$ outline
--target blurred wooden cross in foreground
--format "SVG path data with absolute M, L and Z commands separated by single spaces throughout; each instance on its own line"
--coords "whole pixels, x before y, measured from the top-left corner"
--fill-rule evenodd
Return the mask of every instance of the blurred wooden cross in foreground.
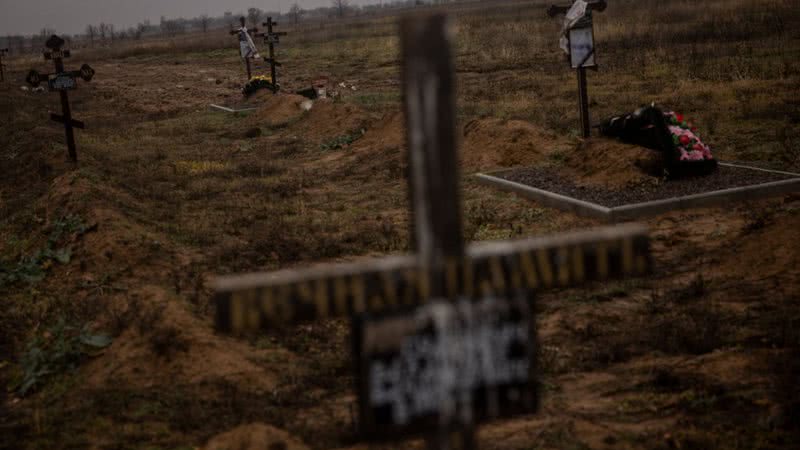
M 4 79 L 4 67 L 5 67 L 2 61 L 3 57 L 7 54 L 8 54 L 9 50 L 8 48 L 2 48 L 4 49 L 0 49 L 0 82 L 6 81 Z
M 516 241 L 475 244 L 465 249 L 462 232 L 455 122 L 454 74 L 443 14 L 405 17 L 401 24 L 404 96 L 410 171 L 409 182 L 415 254 L 280 272 L 221 277 L 215 283 L 216 323 L 219 330 L 239 334 L 305 320 L 353 316 L 353 340 L 361 434 L 369 440 L 385 440 L 427 435 L 429 448 L 449 449 L 449 437 L 457 435 L 463 448 L 475 448 L 474 426 L 492 419 L 536 411 L 538 400 L 536 373 L 536 334 L 533 313 L 533 292 L 542 289 L 645 274 L 650 268 L 649 240 L 643 227 L 632 225 Z
M 80 77 L 85 81 L 90 82 L 96 72 L 87 64 L 83 64 L 79 70 L 71 71 L 65 71 L 63 59 L 71 56 L 70 50 L 61 50 L 66 41 L 54 34 L 46 42 L 46 49 L 43 53 L 46 60 L 54 60 L 55 74 L 41 74 L 32 69 L 28 74 L 25 81 L 36 88 L 43 80 L 47 80 L 49 91 L 59 91 L 62 108 L 62 115 L 51 114 L 51 120 L 64 124 L 70 160 L 77 162 L 77 155 L 73 127 L 81 129 L 86 128 L 83 122 L 72 118 L 67 91 L 77 89 L 76 78 Z

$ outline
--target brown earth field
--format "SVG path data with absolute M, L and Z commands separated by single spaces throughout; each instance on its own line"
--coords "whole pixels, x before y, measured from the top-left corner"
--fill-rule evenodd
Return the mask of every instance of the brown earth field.
M 281 95 L 259 94 L 247 103 L 260 109 L 242 115 L 211 111 L 208 104 L 236 104 L 244 74 L 226 30 L 74 51 L 67 68 L 89 61 L 97 71 L 95 79 L 70 94 L 74 115 L 88 125 L 77 133 L 79 163 L 67 162 L 63 131 L 48 115 L 59 108 L 57 95 L 20 90 L 27 69 L 49 70 L 41 56 L 7 57 L 9 81 L 0 84 L 0 384 L 0 449 L 235 449 L 424 448 L 420 440 L 368 446 L 357 438 L 349 324 L 345 319 L 308 323 L 238 339 L 214 331 L 211 283 L 216 275 L 299 267 L 409 251 L 405 151 L 395 15 L 282 27 L 289 32 L 279 47 Z M 800 401 L 800 193 L 723 207 L 670 213 L 647 219 L 656 269 L 650 277 L 542 292 L 536 302 L 543 401 L 538 413 L 485 424 L 477 433 L 482 449 L 746 449 L 799 448 Z M 618 1 L 595 18 L 599 71 L 589 73 L 590 107 L 595 120 L 654 102 L 690 116 L 719 159 L 761 163 L 800 172 L 800 13 L 794 0 Z M 523 238 L 601 225 L 479 185 L 472 176 L 477 171 L 542 164 L 558 167 L 578 181 L 622 188 L 645 177 L 618 155 L 591 168 L 584 155 L 636 154 L 642 151 L 595 137 L 585 141 L 578 137 L 575 77 L 556 45 L 559 24 L 544 16 L 545 2 L 482 2 L 449 6 L 458 84 L 458 112 L 465 236 L 471 241 Z M 304 111 L 293 92 L 326 75 L 330 97 Z

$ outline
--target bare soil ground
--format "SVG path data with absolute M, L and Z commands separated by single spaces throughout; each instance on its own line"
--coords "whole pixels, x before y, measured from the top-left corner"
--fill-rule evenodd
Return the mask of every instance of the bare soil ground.
M 342 319 L 306 324 L 240 340 L 214 333 L 209 281 L 216 274 L 274 269 L 408 251 L 406 173 L 394 22 L 390 17 L 338 27 L 290 29 L 283 48 L 283 85 L 289 93 L 325 75 L 340 95 L 302 112 L 293 94 L 263 95 L 251 101 L 262 109 L 246 116 L 209 111 L 208 104 L 236 100 L 243 76 L 233 48 L 191 48 L 185 53 L 159 43 L 150 50 L 98 49 L 75 53 L 69 65 L 90 60 L 98 74 L 72 94 L 74 114 L 89 126 L 78 134 L 79 165 L 67 163 L 62 131 L 47 118 L 57 108 L 57 97 L 20 91 L 25 70 L 44 61 L 9 58 L 12 82 L 0 86 L 0 381 L 8 388 L 0 403 L 0 449 L 367 448 L 356 441 L 348 323 Z M 795 448 L 798 441 L 800 350 L 800 195 L 768 200 L 664 215 L 649 220 L 657 269 L 649 278 L 541 293 L 537 301 L 544 403 L 538 414 L 485 425 L 478 434 L 481 449 L 675 448 Z M 685 2 L 615 1 L 597 21 L 602 71 L 590 75 L 593 114 L 598 118 L 656 101 L 691 115 L 721 159 L 767 161 L 791 171 L 800 168 L 797 87 L 800 83 L 800 19 L 792 1 L 706 1 L 702 11 Z M 573 76 L 554 44 L 558 26 L 545 18 L 541 4 L 505 3 L 486 8 L 454 8 L 466 236 L 472 241 L 523 237 L 588 227 L 595 223 L 479 186 L 468 175 L 477 171 L 544 163 L 568 168 L 573 150 L 597 145 L 578 140 Z M 111 346 L 86 353 L 56 326 L 60 322 L 113 336 Z M 34 375 L 32 388 L 20 394 L 25 375 Z M 421 441 L 383 446 L 422 448 Z

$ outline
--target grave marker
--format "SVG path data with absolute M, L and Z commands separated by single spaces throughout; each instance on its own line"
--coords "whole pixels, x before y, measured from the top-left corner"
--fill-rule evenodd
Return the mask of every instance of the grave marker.
M 2 60 L 5 55 L 8 54 L 9 50 L 8 48 L 2 48 L 4 49 L 0 49 L 0 82 L 4 82 L 4 71 L 5 65 L 4 65 Z
M 353 340 L 362 435 L 373 441 L 427 435 L 429 448 L 448 448 L 447 437 L 458 431 L 463 449 L 475 448 L 474 427 L 488 420 L 536 411 L 538 403 L 535 354 L 536 336 L 532 304 L 535 290 L 645 274 L 650 268 L 649 241 L 644 227 L 630 225 L 521 241 L 475 244 L 465 250 L 462 236 L 455 126 L 454 79 L 443 14 L 407 17 L 401 22 L 404 96 L 409 154 L 409 186 L 415 254 L 306 269 L 221 277 L 215 281 L 216 327 L 223 332 L 244 333 L 300 321 L 339 316 L 353 316 Z
M 80 77 L 85 81 L 90 82 L 96 72 L 87 64 L 83 64 L 79 70 L 71 71 L 65 71 L 63 59 L 71 56 L 70 51 L 62 48 L 66 41 L 54 34 L 47 41 L 45 45 L 48 49 L 43 52 L 45 60 L 54 60 L 55 74 L 41 74 L 32 69 L 28 74 L 25 81 L 36 88 L 42 81 L 46 80 L 50 91 L 59 91 L 62 108 L 62 115 L 51 114 L 51 120 L 64 124 L 68 149 L 70 158 L 73 162 L 77 162 L 77 155 L 73 128 L 85 129 L 85 125 L 83 122 L 72 118 L 68 95 L 68 91 L 77 88 L 76 78 Z
M 568 52 L 571 67 L 576 70 L 578 82 L 579 104 L 582 132 L 584 138 L 589 137 L 591 128 L 588 101 L 588 94 L 586 76 L 586 68 L 597 70 L 595 58 L 594 36 L 593 32 L 592 11 L 603 12 L 607 6 L 606 0 L 596 0 L 592 1 L 578 0 L 568 7 L 551 5 L 546 12 L 551 18 L 561 14 L 566 15 L 565 24 L 565 36 L 566 44 L 562 43 L 564 50 Z
M 256 37 L 258 34 L 258 28 L 253 28 L 252 30 L 248 30 L 246 26 L 246 21 L 245 17 L 240 17 L 240 29 L 232 30 L 229 33 L 238 37 L 240 56 L 245 62 L 248 83 L 252 77 L 250 60 L 256 58 L 259 56 L 249 33 L 252 31 Z
M 286 36 L 287 32 L 276 32 L 272 29 L 279 24 L 273 21 L 271 15 L 262 25 L 266 27 L 267 32 L 256 35 L 264 38 L 264 42 L 268 44 L 269 56 L 263 59 L 270 64 L 270 74 L 272 83 L 274 87 L 273 92 L 277 92 L 278 88 L 276 67 L 281 67 L 281 63 L 275 60 L 275 55 L 274 46 L 280 43 L 280 36 Z

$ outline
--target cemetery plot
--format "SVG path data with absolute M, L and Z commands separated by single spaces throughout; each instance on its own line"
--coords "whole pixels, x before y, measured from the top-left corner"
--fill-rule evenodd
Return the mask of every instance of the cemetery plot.
M 656 180 L 634 184 L 620 189 L 613 189 L 583 184 L 546 166 L 512 169 L 477 175 L 480 182 L 507 191 L 514 192 L 553 207 L 583 215 L 612 221 L 632 219 L 654 215 L 674 210 L 715 206 L 735 201 L 749 200 L 800 191 L 800 174 L 735 164 L 720 163 L 718 170 L 709 175 L 664 181 Z
M 580 271 L 560 261 L 583 262 L 586 281 L 603 248 L 586 237 L 584 258 L 568 258 L 577 242 L 550 233 L 580 229 L 592 221 L 482 186 L 471 177 L 460 177 L 462 242 L 505 241 L 499 266 L 506 284 L 528 279 L 522 261 L 540 283 L 524 296 L 537 327 L 536 340 L 514 340 L 527 325 L 501 310 L 476 312 L 485 297 L 514 306 L 518 293 L 475 293 L 462 309 L 459 297 L 430 293 L 427 302 L 401 303 L 421 289 L 405 277 L 423 278 L 420 249 L 409 237 L 408 172 L 395 14 L 388 7 L 345 20 L 281 17 L 283 56 L 282 95 L 265 90 L 252 97 L 256 111 L 244 117 L 209 111 L 209 103 L 231 107 L 239 99 L 245 68 L 222 16 L 206 34 L 190 29 L 174 37 L 158 33 L 102 44 L 76 36 L 71 41 L 103 78 L 102 83 L 67 92 L 89 129 L 80 133 L 81 166 L 65 163 L 63 130 L 48 120 L 49 112 L 63 113 L 44 76 L 38 90 L 20 88 L 27 71 L 14 40 L 0 92 L 0 262 L 0 382 L 9 388 L 0 439 L 15 449 L 152 447 L 215 450 L 246 442 L 259 449 L 422 449 L 423 442 L 358 443 L 358 428 L 388 435 L 412 421 L 418 434 L 434 422 L 463 417 L 444 409 L 431 414 L 425 399 L 395 400 L 407 386 L 369 388 L 367 418 L 360 419 L 360 387 L 377 386 L 366 367 L 390 381 L 412 366 L 407 357 L 451 339 L 469 344 L 432 358 L 445 373 L 481 359 L 498 361 L 496 371 L 473 369 L 470 383 L 456 384 L 437 377 L 434 394 L 473 416 L 482 449 L 673 448 L 792 448 L 796 439 L 796 336 L 800 290 L 800 196 L 792 195 L 709 210 L 679 212 L 646 220 L 657 268 L 656 274 L 622 279 L 624 241 L 604 234 L 608 279 L 574 287 Z M 655 9 L 650 2 L 610 2 L 606 13 L 595 15 L 600 72 L 590 74 L 593 116 L 598 119 L 652 99 L 664 99 L 695 117 L 724 160 L 768 160 L 796 173 L 796 66 L 783 64 L 800 43 L 787 37 L 800 14 L 788 1 L 716 2 L 710 10 L 687 1 L 669 0 Z M 555 43 L 559 25 L 547 19 L 540 4 L 501 1 L 441 5 L 452 9 L 459 97 L 456 130 L 462 174 L 547 164 L 577 185 L 600 184 L 600 177 L 574 172 L 572 148 L 599 140 L 580 141 L 574 75 Z M 309 320 L 283 329 L 285 311 L 257 298 L 285 295 L 279 282 L 230 296 L 245 302 L 240 339 L 212 327 L 216 275 L 294 269 L 292 316 Z M 364 298 L 366 316 L 354 324 L 364 351 L 353 354 L 349 290 L 360 285 L 345 273 L 343 314 L 337 311 L 335 281 L 328 285 L 327 320 L 314 320 L 320 263 L 369 263 L 378 277 L 362 274 L 367 286 L 390 282 L 389 294 Z M 27 396 L 16 393 L 29 355 L 57 356 L 60 342 L 73 343 L 83 324 L 114 341 L 106 348 L 40 377 Z M 457 260 L 470 262 L 485 289 L 497 290 L 484 247 L 465 244 Z M 332 100 L 316 102 L 307 114 L 296 105 L 308 99 L 286 93 L 325 75 Z M 532 383 L 520 386 L 510 367 L 524 366 L 526 359 L 499 354 L 508 343 L 520 355 L 535 350 Z M 399 253 L 412 271 L 381 271 L 374 257 Z M 595 160 L 608 168 L 635 161 L 608 153 Z M 407 340 L 373 339 L 400 323 Z M 63 316 L 76 335 L 51 332 Z M 522 255 L 513 255 L 532 236 L 543 236 Z M 731 63 L 745 79 L 724 81 Z M 695 64 L 668 64 L 690 51 Z M 37 70 L 54 73 L 52 62 L 39 61 Z M 477 313 L 492 321 L 469 323 Z M 498 387 L 496 397 L 480 383 Z
M 534 292 L 546 286 L 574 286 L 588 281 L 648 274 L 650 267 L 649 239 L 643 226 L 627 226 L 514 242 L 497 242 L 464 248 L 454 118 L 454 74 L 444 15 L 408 16 L 401 21 L 402 74 L 410 167 L 408 179 L 416 254 L 302 270 L 223 277 L 216 281 L 216 323 L 219 330 L 237 333 L 250 332 L 294 322 L 340 316 L 353 316 L 354 353 L 358 368 L 361 434 L 371 441 L 425 435 L 431 448 L 448 449 L 443 437 L 454 432 L 461 434 L 465 449 L 475 448 L 475 427 L 489 419 L 536 411 L 537 385 L 535 370 L 535 322 L 531 313 Z

